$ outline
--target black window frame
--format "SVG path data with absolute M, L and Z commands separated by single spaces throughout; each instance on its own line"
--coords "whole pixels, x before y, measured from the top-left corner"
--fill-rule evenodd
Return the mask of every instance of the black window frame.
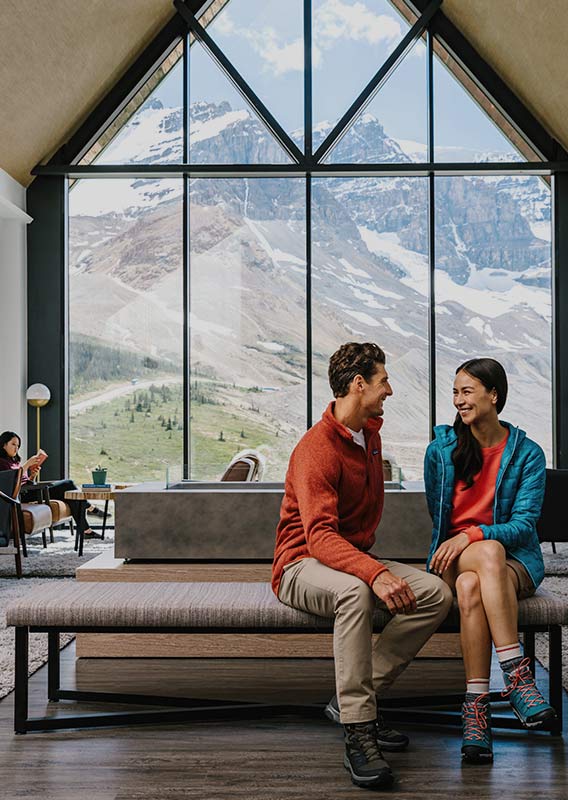
M 306 203 L 306 332 L 307 428 L 312 425 L 311 221 L 312 177 L 427 176 L 429 183 L 429 256 L 430 289 L 429 306 L 430 428 L 435 424 L 436 325 L 435 316 L 435 179 L 437 175 L 539 175 L 551 180 L 553 220 L 552 225 L 553 315 L 552 338 L 553 446 L 555 467 L 568 468 L 568 319 L 559 313 L 568 301 L 568 154 L 546 131 L 441 11 L 442 0 L 391 0 L 395 8 L 403 3 L 411 18 L 411 28 L 316 151 L 312 153 L 312 1 L 304 0 L 304 150 L 303 154 L 199 23 L 216 2 L 197 0 L 174 0 L 176 13 L 75 134 L 45 165 L 37 165 L 31 173 L 37 176 L 28 191 L 28 210 L 35 219 L 28 232 L 29 320 L 28 381 L 42 381 L 53 387 L 53 375 L 58 375 L 51 405 L 45 411 L 53 430 L 46 442 L 52 468 L 64 475 L 68 460 L 68 399 L 67 248 L 68 180 L 91 177 L 184 177 L 184 220 L 188 222 L 190 177 L 302 177 L 305 181 Z M 189 46 L 194 37 L 202 43 L 288 154 L 292 163 L 283 165 L 199 165 L 188 163 Z M 428 162 L 416 164 L 326 164 L 322 161 L 420 37 L 427 42 Z M 180 41 L 184 43 L 184 163 L 175 165 L 120 165 L 80 164 L 81 160 Z M 434 161 L 434 96 L 433 75 L 434 53 L 443 48 L 499 111 L 535 155 L 535 160 L 516 163 L 443 163 Z M 190 263 L 188 224 L 184 224 L 184 267 L 184 463 L 190 464 L 189 391 L 189 330 L 188 315 Z M 42 358 L 36 345 L 41 324 L 55 323 L 49 359 Z M 45 245 L 51 248 L 46 279 Z M 47 295 L 51 303 L 50 311 L 41 310 Z

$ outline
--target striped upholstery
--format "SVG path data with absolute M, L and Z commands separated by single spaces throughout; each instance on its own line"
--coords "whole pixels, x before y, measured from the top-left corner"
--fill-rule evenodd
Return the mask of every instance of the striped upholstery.
M 7 607 L 7 624 L 14 626 L 121 627 L 183 627 L 239 629 L 248 628 L 293 628 L 299 630 L 332 631 L 334 620 L 319 617 L 293 609 L 279 602 L 273 593 L 269 583 L 259 582 L 207 583 L 155 582 L 144 583 L 92 582 L 76 582 L 71 584 L 51 586 L 50 582 L 33 589 Z M 568 624 L 568 602 L 541 589 L 534 597 L 521 601 L 519 607 L 519 623 L 530 625 Z M 375 630 L 381 630 L 391 617 L 387 612 L 377 607 L 375 615 Z M 448 622 L 457 623 L 457 608 L 455 603 Z

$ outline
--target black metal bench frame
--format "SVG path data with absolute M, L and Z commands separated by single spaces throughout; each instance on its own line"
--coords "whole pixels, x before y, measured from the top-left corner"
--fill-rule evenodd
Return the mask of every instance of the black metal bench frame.
M 61 633 L 184 634 L 296 634 L 300 633 L 319 634 L 330 632 L 320 628 L 226 628 L 182 627 L 16 626 L 14 727 L 17 734 L 75 728 L 170 723 L 186 721 L 205 721 L 222 718 L 258 718 L 267 716 L 297 714 L 321 717 L 323 704 L 296 705 L 173 697 L 73 690 L 60 688 L 60 660 L 59 637 Z M 110 712 L 72 716 L 28 718 L 28 649 L 30 632 L 48 633 L 48 701 L 55 702 L 66 700 L 173 707 L 177 710 Z M 461 724 L 459 707 L 463 699 L 463 694 L 455 694 L 383 699 L 381 703 L 385 718 L 391 721 L 457 726 Z M 525 655 L 530 659 L 533 670 L 535 655 L 535 632 L 549 633 L 549 699 L 558 717 L 538 729 L 559 736 L 562 730 L 562 627 L 558 625 L 520 626 L 524 639 Z M 514 715 L 492 714 L 492 725 L 499 728 L 523 729 Z M 458 627 L 443 625 L 438 633 L 457 633 Z M 499 692 L 491 694 L 491 701 L 498 702 L 502 699 Z

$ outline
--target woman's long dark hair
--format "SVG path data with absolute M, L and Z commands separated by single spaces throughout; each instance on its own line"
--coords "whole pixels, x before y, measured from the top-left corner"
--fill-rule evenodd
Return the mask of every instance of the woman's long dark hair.
M 468 489 L 473 485 L 474 477 L 481 470 L 483 463 L 481 448 L 478 441 L 473 435 L 469 426 L 464 423 L 459 413 L 457 412 L 453 427 L 457 435 L 458 443 L 452 455 L 452 459 L 456 473 L 456 478 L 465 482 Z M 508 386 L 507 377 L 503 366 L 493 358 L 475 358 L 465 362 L 456 369 L 456 376 L 461 370 L 479 380 L 489 392 L 494 389 L 497 395 L 496 412 L 500 413 L 504 406 L 507 398 Z
M 14 437 L 18 439 L 19 446 L 21 446 L 21 440 L 20 436 L 16 433 L 12 431 L 4 431 L 0 436 L 0 457 L 6 458 L 10 458 L 5 450 L 4 445 L 11 441 Z M 16 453 L 16 456 L 11 460 L 15 463 L 19 463 L 21 459 L 19 453 Z

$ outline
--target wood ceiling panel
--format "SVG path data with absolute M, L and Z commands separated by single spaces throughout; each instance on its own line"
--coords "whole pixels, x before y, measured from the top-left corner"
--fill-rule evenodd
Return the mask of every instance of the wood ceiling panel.
M 63 144 L 174 13 L 172 0 L 21 0 L 0 0 L 0 167 L 25 186 L 31 182 L 30 170 L 41 160 L 50 155 Z
M 0 166 L 25 186 L 31 182 L 30 170 L 40 161 L 47 158 L 65 142 L 173 14 L 173 0 L 0 0 Z M 564 76 L 568 70 L 568 49 L 565 45 L 565 33 L 568 27 L 568 3 L 564 0 L 548 0 L 542 3 L 525 0 L 446 0 L 442 5 L 445 13 L 547 129 L 564 147 L 568 149 L 568 125 Z
M 568 28 L 568 0 L 547 0 L 543 3 L 526 0 L 444 0 L 442 10 L 531 112 L 557 141 L 568 150 L 568 121 L 565 79 L 568 69 L 568 49 L 565 44 Z

